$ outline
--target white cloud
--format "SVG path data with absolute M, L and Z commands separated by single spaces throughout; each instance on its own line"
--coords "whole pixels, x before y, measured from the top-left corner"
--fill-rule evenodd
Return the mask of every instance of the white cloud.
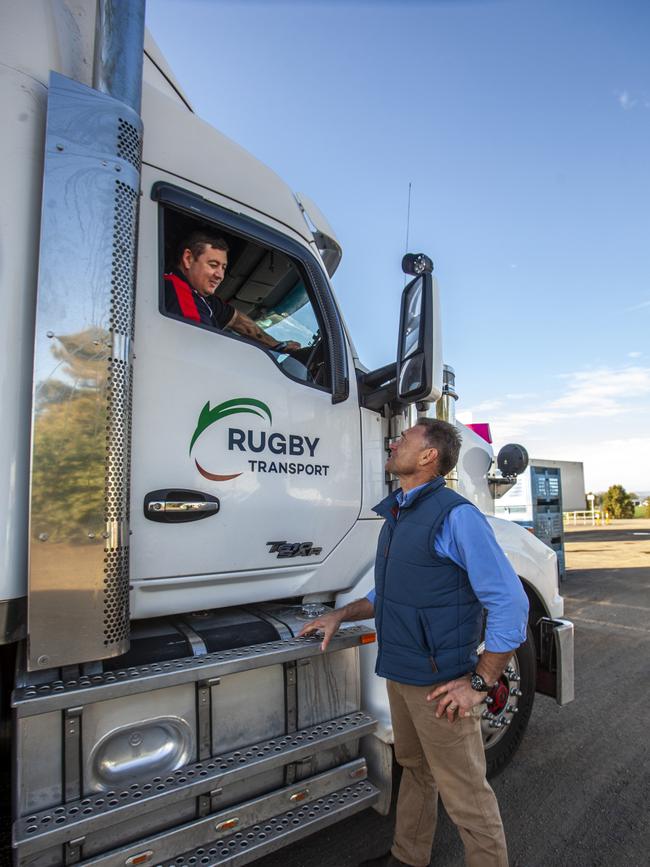
M 524 393 L 509 393 L 505 395 L 507 400 L 519 400 L 532 399 L 538 396 L 534 393 L 530 392 Z
M 506 428 L 514 432 L 522 432 L 563 421 L 571 421 L 582 418 L 610 417 L 639 410 L 639 404 L 631 399 L 650 397 L 650 367 L 630 366 L 622 369 L 602 368 L 563 374 L 559 378 L 562 382 L 562 395 L 549 399 L 540 399 L 538 403 L 514 410 L 510 409 L 500 400 L 486 400 L 473 407 L 463 408 L 463 412 L 475 416 L 488 412 L 495 413 L 489 420 L 495 427 Z M 525 396 L 529 400 L 534 398 L 533 394 Z M 518 399 L 514 394 L 510 399 Z
M 561 393 L 536 399 L 534 395 L 528 395 L 512 407 L 502 400 L 486 401 L 463 412 L 461 416 L 489 422 L 494 440 L 495 452 L 506 442 L 520 441 L 533 457 L 582 461 L 585 465 L 586 485 L 591 488 L 603 489 L 615 483 L 643 490 L 650 488 L 650 439 L 639 435 L 650 428 L 650 366 L 630 365 L 622 368 L 601 367 L 564 374 L 558 377 Z M 502 405 L 486 415 L 484 408 L 492 403 Z M 517 395 L 505 396 L 513 402 Z
M 603 491 L 613 484 L 622 484 L 628 491 L 647 490 L 650 485 L 650 461 L 647 457 L 650 453 L 650 437 L 631 436 L 607 439 L 591 442 L 586 442 L 563 448 L 560 442 L 552 454 L 554 458 L 560 460 L 578 460 L 584 463 L 585 485 L 587 490 Z
M 578 416 L 614 415 L 626 411 L 625 399 L 650 395 L 650 368 L 638 367 L 629 367 L 617 370 L 604 368 L 561 375 L 561 379 L 568 381 L 565 394 L 548 404 L 551 409 L 569 410 L 573 417 Z
M 485 400 L 471 408 L 471 412 L 476 413 L 487 412 L 491 412 L 495 410 L 500 409 L 504 406 L 504 401 L 496 399 L 494 400 Z
M 639 358 L 643 356 L 643 353 L 639 351 L 632 351 L 628 353 L 627 352 L 627 356 L 634 359 Z
M 617 101 L 623 110 L 630 110 L 637 104 L 637 100 L 632 98 L 630 93 L 626 90 L 616 92 Z
M 632 312 L 650 307 L 650 299 L 638 304 L 625 308 L 625 312 Z

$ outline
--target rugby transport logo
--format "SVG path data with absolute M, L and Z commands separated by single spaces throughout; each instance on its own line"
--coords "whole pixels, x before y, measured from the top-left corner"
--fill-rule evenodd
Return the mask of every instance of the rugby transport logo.
M 245 457 L 249 470 L 257 473 L 320 476 L 328 476 L 329 465 L 313 462 L 321 438 L 292 433 L 288 434 L 278 431 L 256 430 L 230 426 L 226 429 L 227 445 L 223 451 L 239 457 L 244 453 L 263 454 L 266 459 Z M 251 414 L 260 418 L 271 427 L 273 422 L 270 408 L 260 400 L 242 397 L 228 400 L 211 408 L 209 400 L 201 410 L 189 448 L 190 458 L 196 442 L 208 428 L 228 417 L 239 414 Z M 194 463 L 199 473 L 206 479 L 219 482 L 229 481 L 241 476 L 243 471 L 232 473 L 219 473 L 206 469 L 195 456 Z M 227 460 L 223 453 L 218 460 Z

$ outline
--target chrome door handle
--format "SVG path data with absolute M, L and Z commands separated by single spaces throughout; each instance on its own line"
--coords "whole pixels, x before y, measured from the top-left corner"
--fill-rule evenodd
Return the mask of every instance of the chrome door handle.
M 220 509 L 220 503 L 218 497 L 198 491 L 176 489 L 163 489 L 150 492 L 144 498 L 144 511 L 145 517 L 152 521 L 164 523 L 181 523 L 199 520 L 218 513 Z
M 219 511 L 219 503 L 207 502 L 172 500 L 163 501 L 156 500 L 148 502 L 148 512 L 157 512 L 164 511 L 170 513 L 195 512 L 215 513 Z

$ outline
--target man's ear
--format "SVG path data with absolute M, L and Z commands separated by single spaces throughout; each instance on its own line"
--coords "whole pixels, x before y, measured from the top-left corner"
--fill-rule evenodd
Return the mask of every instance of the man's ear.
M 192 252 L 189 248 L 185 248 L 181 255 L 181 264 L 185 269 L 189 269 L 189 268 L 192 263 L 194 258 Z
M 428 466 L 433 463 L 437 463 L 438 459 L 438 450 L 434 447 L 430 447 L 422 456 L 422 462 L 424 466 Z

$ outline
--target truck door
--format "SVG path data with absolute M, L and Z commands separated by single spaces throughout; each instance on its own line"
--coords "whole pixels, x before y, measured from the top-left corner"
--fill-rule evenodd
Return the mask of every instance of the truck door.
M 308 593 L 316 565 L 328 556 L 348 532 L 359 514 L 361 495 L 360 423 L 356 384 L 348 375 L 348 352 L 340 322 L 322 267 L 306 246 L 269 226 L 219 207 L 217 196 L 201 189 L 202 195 L 161 183 L 158 171 L 152 199 L 142 201 L 134 366 L 131 542 L 132 614 L 143 616 Z M 162 277 L 178 263 L 178 248 L 196 230 L 224 239 L 229 249 L 227 274 L 217 291 L 222 301 L 247 315 L 278 342 L 294 341 L 302 347 L 292 354 L 274 352 L 231 331 L 205 325 L 168 303 L 173 286 Z M 152 189 L 150 176 L 143 174 L 143 189 Z

